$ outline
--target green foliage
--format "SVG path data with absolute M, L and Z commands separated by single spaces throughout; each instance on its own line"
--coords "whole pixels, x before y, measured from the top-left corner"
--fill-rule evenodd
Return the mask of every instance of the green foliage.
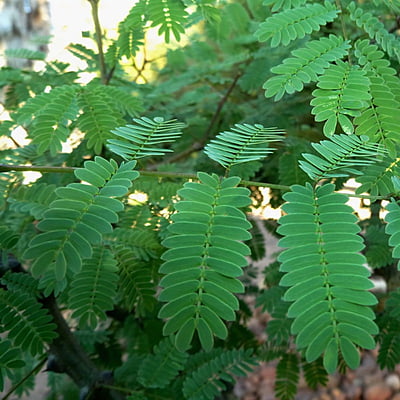
M 400 361 L 400 322 L 398 266 L 400 243 L 399 175 L 400 109 L 399 46 L 397 24 L 400 1 L 226 0 L 139 0 L 124 17 L 113 39 L 96 18 L 99 1 L 90 0 L 96 33 L 84 32 L 85 44 L 73 43 L 66 49 L 85 66 L 81 69 L 64 61 L 47 59 L 41 51 L 21 49 L 6 50 L 6 58 L 21 57 L 34 61 L 35 70 L 0 67 L 1 108 L 0 217 L 0 388 L 12 387 L 17 397 L 29 388 L 47 356 L 47 369 L 63 372 L 71 378 L 51 374 L 51 398 L 209 399 L 231 397 L 237 377 L 244 376 L 262 360 L 277 364 L 275 398 L 295 399 L 300 373 L 312 390 L 327 383 L 328 373 L 358 367 L 362 350 L 378 347 L 378 366 L 392 370 Z M 384 278 L 388 289 L 376 301 L 366 264 Z M 250 322 L 262 312 L 266 327 L 262 335 L 252 332 Z M 368 218 L 347 204 L 354 195 L 371 214 Z M 38 170 L 38 177 L 25 173 Z M 348 195 L 336 193 L 343 188 Z
M 175 120 L 166 121 L 162 118 L 158 117 L 153 120 L 146 118 L 134 119 L 135 125 L 128 125 L 112 131 L 116 136 L 123 139 L 108 139 L 108 148 L 113 152 L 128 160 L 140 158 L 148 156 L 155 156 L 162 155 L 173 150 L 156 147 L 155 146 L 167 143 L 173 142 L 181 136 L 181 130 L 184 126 L 184 123 L 175 122 Z
M 80 92 L 77 102 L 82 111 L 82 112 L 77 120 L 77 127 L 82 131 L 86 133 L 87 145 L 88 149 L 93 148 L 96 154 L 100 154 L 103 146 L 111 136 L 110 131 L 123 123 L 119 110 L 110 108 L 110 105 L 113 103 L 111 99 L 104 98 L 102 91 L 96 88 L 93 90 L 86 88 Z
M 371 39 L 375 39 L 378 44 L 387 52 L 390 57 L 396 56 L 400 61 L 400 45 L 397 40 L 396 36 L 388 32 L 383 23 L 379 21 L 379 19 L 375 17 L 370 13 L 366 12 L 362 9 L 357 7 L 355 3 L 351 2 L 348 7 L 350 18 L 360 27 L 368 34 Z
M 284 138 L 281 134 L 285 133 L 274 128 L 265 128 L 258 124 L 253 126 L 247 125 L 241 125 L 237 124 L 231 131 L 226 131 L 221 133 L 206 146 L 204 151 L 209 157 L 220 164 L 228 170 L 234 165 L 262 159 L 272 152 L 275 149 L 267 147 L 271 142 L 280 141 Z
M 24 351 L 28 352 L 34 356 L 43 353 L 46 344 L 51 342 L 57 335 L 54 330 L 56 326 L 51 321 L 51 317 L 32 296 L 21 291 L 12 292 L 0 289 L 0 310 L 1 332 L 7 332 L 8 337 L 12 340 L 13 345 L 19 347 Z
M 266 81 L 263 87 L 266 91 L 266 97 L 270 97 L 275 96 L 276 101 L 281 99 L 285 93 L 291 94 L 297 91 L 302 91 L 305 83 L 314 82 L 318 80 L 318 75 L 322 75 L 329 66 L 331 62 L 335 61 L 347 55 L 350 46 L 348 42 L 337 36 L 331 35 L 328 37 L 322 37 L 321 39 L 308 42 L 305 47 L 291 51 L 294 57 L 284 59 L 282 64 L 272 67 L 271 72 L 278 75 L 271 78 Z
M 280 240 L 279 245 L 288 248 L 278 257 L 282 264 L 281 271 L 286 273 L 280 282 L 281 286 L 290 287 L 285 293 L 284 300 L 292 302 L 287 315 L 294 320 L 290 331 L 296 335 L 296 344 L 299 349 L 305 349 L 307 361 L 311 362 L 324 354 L 324 365 L 328 372 L 333 372 L 337 367 L 339 351 L 350 368 L 358 368 L 360 357 L 356 346 L 371 349 L 375 347 L 375 343 L 371 335 L 379 332 L 373 321 L 374 315 L 369 306 L 376 304 L 376 298 L 368 291 L 373 285 L 366 277 L 370 274 L 363 266 L 365 261 L 363 256 L 357 254 L 363 247 L 351 208 L 346 205 L 347 197 L 333 192 L 335 185 L 327 184 L 314 189 L 309 184 L 305 186 L 292 186 L 292 191 L 283 196 L 288 202 L 281 207 L 287 214 L 280 219 L 279 233 L 286 236 Z M 347 275 L 351 264 L 351 276 Z
M 242 274 L 242 269 L 247 263 L 245 256 L 250 254 L 248 247 L 239 241 L 249 239 L 248 229 L 252 226 L 246 221 L 245 216 L 238 208 L 249 204 L 249 190 L 236 187 L 240 180 L 237 176 L 221 180 L 215 175 L 198 173 L 199 183 L 189 182 L 177 193 L 184 198 L 174 206 L 178 213 L 170 217 L 174 222 L 169 228 L 170 235 L 163 241 L 163 245 L 169 248 L 161 257 L 166 261 L 160 268 L 160 272 L 167 275 L 159 282 L 163 289 L 158 300 L 166 303 L 160 311 L 159 318 L 168 318 L 163 331 L 166 336 L 176 332 L 175 342 L 179 349 L 186 350 L 190 345 L 195 331 L 197 331 L 202 347 L 208 351 L 213 347 L 214 335 L 222 339 L 227 337 L 228 332 L 222 320 L 235 321 L 235 312 L 239 307 L 239 303 L 232 293 L 244 292 L 243 285 L 236 278 Z
M 289 353 L 282 356 L 277 366 L 276 373 L 275 390 L 275 394 L 279 399 L 286 400 L 294 399 L 293 398 L 297 391 L 297 385 L 299 378 L 299 372 L 300 372 L 298 359 L 296 355 L 292 353 Z
M 16 49 L 11 49 L 11 48 L 5 50 L 5 56 L 8 58 L 19 58 L 31 60 L 45 60 L 46 56 L 44 52 L 27 49 L 20 48 Z
M 0 390 L 4 390 L 4 382 L 6 374 L 9 373 L 11 369 L 22 368 L 25 364 L 21 358 L 20 351 L 18 348 L 12 346 L 11 342 L 7 340 L 2 340 L 0 343 Z
M 20 186 L 13 191 L 8 199 L 10 205 L 10 209 L 16 212 L 23 213 L 29 213 L 34 218 L 38 220 L 43 218 L 43 214 L 49 207 L 49 206 L 57 197 L 55 193 L 56 185 L 49 185 L 45 183 L 43 183 L 30 186 Z
M 369 142 L 367 137 L 358 137 L 354 135 L 348 136 L 343 134 L 332 136 L 331 140 L 324 140 L 318 143 L 311 143 L 312 147 L 324 158 L 315 155 L 306 153 L 301 155 L 307 161 L 299 160 L 300 166 L 309 176 L 312 180 L 318 181 L 325 178 L 344 177 L 354 175 L 358 175 L 361 173 L 355 168 L 373 164 L 376 162 L 376 157 L 379 156 L 380 148 L 376 143 Z
M 389 157 L 385 157 L 382 161 L 370 166 L 363 171 L 363 175 L 361 175 L 356 179 L 361 185 L 356 189 L 356 193 L 360 194 L 368 191 L 372 196 L 376 196 L 380 195 L 387 196 L 394 194 L 399 191 L 395 187 L 392 179 L 394 175 L 398 174 L 400 170 L 400 158 L 393 159 Z
M 399 346 L 400 337 L 399 333 L 400 323 L 398 307 L 398 303 L 400 299 L 400 293 L 398 289 L 392 292 L 387 300 L 386 299 L 385 309 L 387 313 L 379 318 L 378 322 L 380 329 L 380 333 L 377 338 L 380 345 L 377 361 L 381 368 L 387 368 L 392 371 L 400 361 L 400 355 Z
M 180 351 L 175 347 L 173 338 L 169 337 L 162 340 L 154 349 L 154 354 L 148 355 L 141 364 L 138 373 L 138 381 L 144 386 L 150 388 L 165 388 L 178 374 L 183 369 L 189 354 Z
M 84 261 L 81 271 L 75 275 L 68 296 L 69 300 L 68 305 L 71 310 L 73 310 L 72 317 L 79 319 L 79 325 L 81 328 L 88 327 L 95 330 L 99 320 L 106 320 L 106 311 L 112 310 L 115 296 L 118 277 L 116 261 L 109 250 L 102 248 L 95 248 L 91 258 Z
M 264 23 L 260 24 L 258 31 L 256 33 L 260 41 L 266 41 L 271 39 L 271 47 L 276 47 L 280 44 L 286 46 L 292 41 L 319 30 L 321 25 L 323 25 L 334 20 L 338 12 L 333 4 L 326 1 L 324 5 L 318 4 L 307 4 L 301 7 L 297 7 L 293 9 L 287 9 L 271 16 Z
M 231 350 L 223 353 L 203 365 L 185 379 L 183 387 L 183 392 L 186 399 L 190 400 L 203 399 L 210 400 L 214 398 L 222 391 L 226 389 L 226 385 L 223 381 L 231 383 L 235 381 L 233 375 L 238 376 L 243 376 L 250 372 L 255 364 L 255 361 L 251 350 Z
M 42 276 L 47 270 L 52 270 L 56 278 L 59 282 L 64 279 L 68 270 L 76 274 L 81 270 L 82 258 L 90 258 L 92 254 L 92 245 L 100 243 L 103 234 L 112 232 L 112 223 L 118 222 L 117 212 L 123 209 L 122 203 L 114 197 L 123 196 L 131 185 L 131 181 L 137 178 L 139 173 L 131 169 L 137 164 L 134 160 L 119 167 L 114 160 L 109 161 L 97 156 L 94 161 L 85 161 L 85 168 L 80 168 L 75 171 L 76 178 L 85 181 L 89 184 L 73 183 L 64 188 L 58 188 L 56 192 L 58 199 L 52 202 L 49 208 L 44 214 L 44 218 L 39 222 L 38 228 L 43 232 L 32 240 L 23 256 L 27 259 L 33 259 L 31 270 L 34 277 Z
M 392 253 L 392 249 L 389 245 L 389 236 L 385 234 L 385 230 L 384 226 L 375 224 L 371 224 L 366 228 L 365 233 L 365 237 L 366 249 L 365 254 L 368 264 L 372 268 L 381 268 L 389 265 L 393 263 Z
M 322 358 L 319 358 L 314 361 L 310 363 L 305 361 L 302 365 L 302 368 L 305 380 L 306 380 L 307 384 L 310 388 L 315 390 L 319 385 L 325 386 L 328 381 L 328 376 L 326 371 L 323 365 Z
M 6 286 L 8 290 L 13 291 L 21 291 L 31 296 L 37 296 L 38 292 L 38 285 L 36 280 L 31 276 L 27 274 L 21 272 L 19 273 L 15 272 L 7 271 L 2 277 L 0 281 L 2 285 Z
M 312 94 L 315 98 L 309 103 L 314 106 L 312 112 L 315 116 L 315 121 L 325 121 L 323 132 L 327 136 L 331 136 L 335 131 L 338 122 L 344 133 L 350 134 L 353 133 L 353 125 L 346 115 L 357 116 L 360 114 L 360 109 L 366 108 L 371 97 L 369 90 L 370 83 L 363 70 L 358 67 L 337 60 L 335 64 L 330 65 L 319 78 L 317 83 L 318 89 L 314 90 Z
M 136 309 L 139 314 L 141 314 L 147 309 L 153 310 L 155 301 L 154 297 L 155 293 L 155 289 L 151 271 L 146 263 L 137 258 L 137 254 L 132 250 L 123 246 L 118 246 L 112 250 L 119 264 L 119 279 L 118 283 L 119 287 L 122 292 L 126 308 L 130 311 Z
M 266 0 L 263 4 L 270 6 L 272 5 L 271 11 L 274 12 L 279 11 L 280 9 L 287 10 L 285 9 L 295 8 L 300 6 L 304 4 L 308 0 Z
M 174 36 L 179 42 L 181 34 L 185 32 L 183 25 L 187 14 L 185 10 L 184 5 L 180 0 L 167 0 L 163 1 L 159 0 L 152 0 L 148 2 L 148 9 L 149 17 L 152 21 L 152 26 L 159 26 L 158 33 L 160 35 L 164 34 L 166 43 L 170 42 L 171 32 Z
M 388 214 L 386 215 L 385 219 L 387 223 L 386 229 L 386 233 L 390 235 L 389 245 L 394 247 L 392 255 L 396 258 L 400 258 L 400 208 L 397 202 L 393 201 L 387 205 L 386 208 L 388 210 Z

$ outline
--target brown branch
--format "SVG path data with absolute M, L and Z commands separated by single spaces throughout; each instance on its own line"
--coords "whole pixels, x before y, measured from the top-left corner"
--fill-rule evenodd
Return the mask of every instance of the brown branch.
M 109 371 L 104 372 L 100 371 L 90 359 L 77 340 L 71 331 L 59 309 L 54 295 L 48 297 L 42 298 L 41 302 L 53 318 L 53 321 L 56 325 L 56 331 L 58 335 L 49 346 L 49 353 L 54 359 L 54 364 L 52 367 L 48 366 L 48 370 L 52 370 L 68 374 L 74 382 L 80 389 L 82 399 L 103 400 L 121 400 L 124 398 L 120 393 L 102 387 L 103 384 L 112 384 L 112 375 Z
M 219 117 L 222 110 L 229 97 L 236 85 L 239 79 L 242 75 L 242 71 L 241 71 L 237 73 L 237 74 L 223 97 L 219 102 L 217 106 L 217 108 L 213 116 L 207 129 L 204 134 L 204 136 L 202 140 L 204 145 L 205 144 L 212 132 L 212 130 Z
M 153 165 L 149 169 L 153 170 L 157 168 L 160 164 L 168 164 L 176 162 L 186 158 L 191 154 L 202 149 L 210 137 L 215 124 L 217 121 L 221 113 L 224 106 L 242 74 L 241 70 L 235 77 L 232 82 L 225 94 L 218 103 L 217 107 L 215 111 L 207 128 L 202 136 L 202 139 L 193 143 L 192 145 L 183 151 L 167 159 L 163 163 Z

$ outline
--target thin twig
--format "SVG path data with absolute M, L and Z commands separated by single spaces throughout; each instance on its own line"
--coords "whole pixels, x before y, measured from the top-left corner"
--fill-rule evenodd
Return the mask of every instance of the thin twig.
M 219 117 L 222 110 L 225 104 L 236 85 L 239 79 L 242 75 L 242 71 L 239 71 L 232 82 L 227 91 L 223 97 L 219 102 L 217 106 L 217 108 L 212 118 L 208 127 L 203 136 L 203 140 L 205 144 L 212 132 L 212 130 Z
M 88 0 L 91 5 L 93 22 L 94 24 L 96 36 L 96 41 L 98 49 L 99 57 L 101 80 L 103 84 L 107 84 L 109 80 L 108 75 L 106 70 L 106 66 L 103 48 L 102 35 L 102 31 L 98 13 L 98 8 L 99 0 Z
M 38 374 L 41 369 L 45 363 L 47 359 L 47 355 L 45 355 L 34 368 L 25 375 L 21 380 L 11 387 L 9 391 L 6 393 L 4 397 L 2 397 L 2 400 L 7 400 L 18 388 L 20 386 L 27 380 L 32 376 Z
M 186 158 L 191 154 L 202 149 L 204 145 L 208 140 L 224 106 L 242 74 L 241 70 L 235 77 L 232 82 L 228 89 L 224 95 L 219 102 L 215 111 L 207 128 L 202 136 L 202 139 L 193 143 L 192 145 L 183 151 L 165 160 L 162 164 L 168 164 L 176 162 Z M 156 164 L 153 168 L 157 168 Z
M 341 2 L 341 0 L 335 0 L 337 8 L 340 10 L 340 18 L 343 35 L 344 38 L 347 42 L 348 38 L 347 32 L 346 30 L 344 18 L 343 14 L 343 10 Z M 348 61 L 351 66 L 351 61 L 350 57 L 348 57 Z
M 72 173 L 78 168 L 74 167 L 41 166 L 27 165 L 16 165 L 0 164 L 0 172 L 19 171 L 33 171 L 43 173 Z M 193 173 L 187 173 L 173 172 L 159 171 L 139 170 L 138 172 L 143 176 L 152 176 L 156 178 L 198 179 L 197 175 Z M 285 191 L 290 190 L 290 186 L 254 181 L 242 180 L 240 185 L 245 186 L 267 187 L 267 188 Z M 379 196 L 359 195 L 351 193 L 344 193 L 349 196 L 362 199 L 379 200 L 390 200 L 390 196 Z
M 72 173 L 77 168 L 73 167 L 69 167 L 47 166 L 24 165 L 18 165 L 0 164 L 0 172 L 19 171 L 31 171 L 43 173 Z
M 111 385 L 105 384 L 99 384 L 98 387 L 106 388 L 109 389 L 121 392 L 130 394 L 133 393 L 142 393 L 142 392 L 118 386 Z

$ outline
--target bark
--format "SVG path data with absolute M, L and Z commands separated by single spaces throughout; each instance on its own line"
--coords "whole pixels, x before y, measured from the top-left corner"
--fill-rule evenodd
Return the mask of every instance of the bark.
M 56 331 L 59 335 L 50 345 L 48 369 L 56 372 L 68 374 L 79 388 L 81 393 L 80 400 L 120 400 L 125 397 L 121 393 L 102 387 L 102 384 L 111 385 L 113 380 L 111 371 L 100 371 L 90 359 L 88 355 L 83 349 L 71 331 L 59 309 L 55 299 L 52 295 L 42 300 L 42 304 L 49 312 L 53 316 L 53 321 L 57 326 Z
M 0 50 L 1 52 L 8 48 L 9 49 L 27 48 L 33 50 L 47 51 L 47 44 L 35 43 L 34 39 L 40 37 L 49 37 L 51 25 L 50 22 L 49 7 L 48 0 L 0 0 Z M 31 66 L 29 61 L 20 59 L 8 59 L 7 65 L 18 68 L 27 67 Z

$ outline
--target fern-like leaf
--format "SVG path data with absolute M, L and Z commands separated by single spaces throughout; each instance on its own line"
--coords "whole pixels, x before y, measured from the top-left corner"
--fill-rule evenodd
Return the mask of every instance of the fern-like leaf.
M 20 291 L 30 295 L 36 297 L 38 293 L 38 282 L 29 274 L 12 272 L 9 270 L 1 277 L 0 282 L 1 284 L 6 286 L 8 290 L 13 292 Z
M 333 135 L 330 140 L 324 140 L 319 143 L 311 143 L 312 147 L 321 155 L 319 156 L 307 153 L 301 154 L 306 161 L 300 159 L 299 165 L 308 175 L 312 179 L 316 181 L 326 178 L 341 177 L 345 177 L 351 175 L 360 175 L 361 173 L 357 168 L 364 166 L 376 164 L 376 157 L 382 154 L 383 150 L 377 143 L 370 143 L 368 138 L 342 134 L 343 135 Z
M 389 244 L 391 246 L 393 246 L 393 251 L 392 256 L 395 258 L 400 258 L 400 207 L 398 203 L 394 201 L 392 201 L 385 207 L 388 212 L 385 217 L 385 221 L 387 222 L 386 229 L 386 233 L 390 235 Z
M 266 333 L 269 339 L 274 346 L 286 345 L 289 343 L 291 323 L 291 320 L 287 318 L 289 304 L 283 300 L 283 297 L 277 299 L 277 301 L 274 305 L 271 315 L 272 319 L 268 323 L 266 329 Z M 275 288 L 270 288 L 268 292 L 272 290 Z M 278 291 L 276 289 L 275 293 Z
M 356 346 L 369 349 L 376 347 L 372 335 L 379 331 L 373 320 L 375 316 L 369 306 L 376 304 L 377 300 L 373 294 L 367 291 L 374 286 L 368 279 L 369 271 L 364 267 L 365 257 L 358 253 L 363 247 L 362 238 L 356 234 L 359 230 L 352 208 L 346 205 L 347 199 L 345 195 L 334 193 L 334 184 L 327 184 L 314 189 L 309 183 L 304 186 L 292 185 L 292 191 L 285 194 L 284 199 L 289 202 L 281 207 L 288 214 L 281 218 L 278 233 L 287 236 L 280 240 L 279 246 L 287 248 L 277 259 L 282 262 L 281 271 L 286 273 L 280 282 L 281 286 L 290 287 L 285 293 L 284 300 L 292 302 L 287 315 L 294 320 L 291 327 L 291 333 L 297 335 L 296 344 L 299 349 L 304 349 L 307 362 L 315 361 L 323 352 L 324 356 L 324 366 L 330 374 L 336 370 L 339 352 L 348 366 L 353 369 L 359 366 L 360 357 Z
M 333 4 L 326 1 L 324 5 L 316 3 L 314 4 L 307 4 L 303 6 L 292 9 L 288 9 L 275 14 L 267 18 L 265 22 L 261 23 L 256 33 L 258 40 L 262 42 L 271 39 L 271 47 L 276 47 L 281 44 L 287 46 L 290 42 L 320 29 L 320 26 L 333 21 L 336 17 L 338 12 Z
M 263 233 L 260 228 L 256 219 L 251 219 L 250 222 L 253 225 L 250 232 L 252 236 L 250 240 L 245 243 L 249 246 L 251 252 L 251 260 L 259 260 L 263 259 L 266 255 L 266 241 Z
M 128 125 L 112 130 L 113 134 L 122 139 L 110 139 L 107 141 L 109 150 L 119 155 L 126 160 L 136 159 L 148 156 L 155 156 L 162 155 L 173 150 L 161 147 L 154 147 L 173 142 L 181 136 L 181 131 L 185 125 L 175 120 L 164 121 L 162 117 L 157 117 L 152 120 L 145 117 L 138 119 L 133 119 L 136 125 Z
M 398 15 L 400 12 L 400 4 L 399 0 L 373 0 L 374 4 L 377 6 L 381 6 L 382 2 L 390 9 L 397 13 Z
M 112 197 L 118 197 L 126 194 L 133 180 L 137 178 L 139 173 L 132 170 L 136 163 L 135 161 L 123 164 L 119 168 L 114 160 L 109 161 L 97 156 L 94 161 L 85 161 L 85 167 L 75 170 L 75 177 L 90 184 L 76 183 L 70 184 L 66 187 L 57 189 L 56 193 L 59 198 L 53 202 L 44 214 L 44 218 L 38 225 L 38 229 L 44 232 L 32 239 L 24 255 L 25 259 L 33 259 L 32 274 L 37 277 L 43 274 L 48 270 L 53 270 L 57 281 L 63 280 L 68 270 L 74 273 L 79 272 L 81 268 L 82 258 L 89 258 L 92 254 L 92 245 L 100 243 L 103 234 L 112 232 L 112 224 L 118 221 L 117 213 L 123 209 L 122 202 Z
M 387 368 L 392 371 L 400 362 L 400 333 L 399 335 L 400 323 L 396 322 L 386 331 L 384 335 L 381 335 L 381 337 L 378 358 L 377 356 L 377 361 L 381 369 Z
M 152 259 L 158 258 L 160 252 L 162 248 L 160 244 L 155 231 L 151 230 L 126 228 L 128 229 L 120 228 L 116 228 L 114 231 L 110 242 L 130 249 L 138 260 L 148 261 Z
M 266 90 L 265 95 L 267 97 L 275 96 L 274 100 L 276 101 L 281 99 L 285 93 L 291 94 L 297 91 L 303 90 L 304 84 L 317 81 L 319 75 L 323 74 L 326 68 L 328 68 L 331 62 L 338 60 L 347 55 L 350 46 L 348 41 L 343 41 L 343 39 L 334 35 L 328 37 L 324 37 L 318 40 L 308 42 L 305 47 L 297 49 L 291 52 L 294 57 L 285 58 L 282 64 L 271 68 L 271 72 L 278 75 L 267 80 L 263 86 Z
M 137 116 L 143 109 L 140 99 L 122 88 L 108 85 L 104 85 L 97 88 L 97 92 L 101 93 L 104 97 L 108 97 L 110 103 L 120 111 L 122 115 L 128 115 L 131 117 Z
M 335 133 L 336 127 L 338 122 L 345 134 L 351 134 L 354 130 L 352 122 L 346 115 L 355 116 L 360 115 L 360 111 L 368 106 L 367 102 L 372 97 L 369 93 L 369 86 L 370 82 L 363 71 L 357 66 L 353 66 L 347 63 L 337 60 L 336 65 L 332 64 L 319 78 L 317 83 L 318 89 L 314 90 L 312 94 L 315 98 L 310 102 L 313 107 L 312 112 L 315 116 L 315 121 L 326 121 L 323 130 L 325 136 L 330 136 Z
M 40 155 L 49 149 L 53 156 L 62 149 L 62 145 L 67 139 L 70 133 L 69 123 L 75 118 L 78 113 L 78 107 L 76 101 L 76 94 L 77 90 L 76 86 L 70 85 L 64 85 L 51 90 L 49 93 L 41 94 L 28 100 L 24 106 L 19 109 L 13 117 L 19 124 L 30 123 L 29 136 L 32 140 L 32 143 L 37 145 L 37 151 Z
M 79 327 L 82 329 L 87 327 L 91 329 L 95 329 L 99 320 L 106 320 L 106 311 L 112 310 L 116 294 L 116 290 L 118 278 L 117 271 L 118 270 L 116 261 L 110 251 L 104 248 L 95 248 L 92 257 L 84 261 L 81 271 L 74 276 L 68 296 L 68 307 L 73 310 L 72 317 L 79 319 Z
M 271 315 L 277 307 L 278 307 L 282 300 L 283 295 L 285 291 L 282 287 L 278 286 L 274 286 L 268 289 L 264 289 L 256 299 L 256 307 L 262 307 L 262 311 L 268 311 Z
M 155 294 L 156 292 L 151 270 L 148 262 L 145 263 L 138 258 L 133 250 L 122 245 L 113 247 L 113 252 L 119 264 L 119 285 L 120 289 L 124 295 L 123 298 L 124 304 L 130 312 L 135 309 L 139 315 L 143 314 L 147 310 L 153 310 L 155 303 Z
M 20 349 L 13 347 L 10 341 L 1 339 L 0 344 L 0 391 L 4 390 L 5 377 L 9 374 L 11 369 L 21 368 L 26 364 L 21 358 Z
M 302 365 L 303 374 L 307 384 L 312 390 L 316 390 L 319 385 L 326 386 L 328 380 L 328 376 L 326 371 L 323 365 L 322 358 L 319 358 L 314 361 L 309 363 L 310 362 L 304 362 Z
M 389 91 L 395 95 L 399 102 L 399 94 L 395 93 L 400 86 L 400 80 L 397 76 L 397 70 L 390 66 L 390 61 L 386 60 L 384 51 L 378 50 L 378 45 L 372 44 L 367 38 L 363 40 L 357 40 L 355 44 L 355 49 L 354 53 L 358 60 L 359 65 L 363 67 L 369 77 L 382 78 L 388 86 Z
M 362 28 L 368 34 L 370 38 L 376 40 L 376 41 L 384 51 L 385 51 L 392 57 L 397 57 L 397 60 L 400 61 L 400 44 L 396 36 L 388 32 L 388 31 L 382 22 L 381 22 L 369 12 L 365 12 L 362 8 L 357 7 L 356 2 L 352 2 L 348 5 L 347 10 L 349 11 L 350 17 L 356 23 L 358 27 Z
M 22 48 L 14 49 L 8 48 L 10 49 L 6 49 L 4 53 L 7 58 L 19 58 L 23 59 L 32 60 L 44 61 L 46 57 L 46 53 L 40 51 Z
M 19 235 L 18 235 L 13 231 L 9 229 L 5 226 L 0 225 L 0 249 L 7 250 L 9 250 L 13 248 L 17 243 L 19 239 Z
M 392 178 L 400 173 L 400 158 L 393 159 L 389 157 L 384 157 L 383 161 L 370 166 L 363 171 L 363 175 L 356 178 L 356 181 L 361 184 L 356 190 L 356 194 L 360 194 L 368 191 L 372 196 L 387 196 L 398 192 L 395 187 Z
M 292 353 L 288 353 L 283 355 L 279 361 L 276 370 L 276 379 L 274 388 L 276 397 L 282 400 L 293 400 L 297 390 L 297 386 L 299 379 L 299 361 L 297 355 Z
M 225 131 L 221 133 L 207 145 L 204 150 L 208 157 L 209 157 L 229 170 L 233 165 L 262 159 L 276 149 L 269 147 L 270 143 L 283 140 L 284 131 L 273 128 L 265 128 L 261 125 L 237 124 L 229 131 Z
M 110 65 L 114 65 L 116 60 L 122 56 L 126 57 L 129 59 L 135 56 L 137 52 L 143 44 L 144 34 L 144 26 L 143 18 L 146 8 L 146 2 L 140 1 L 133 6 L 124 20 L 119 23 L 118 28 L 118 37 L 112 49 L 108 49 L 106 58 Z M 115 55 L 111 58 L 112 51 Z
M 385 232 L 385 226 L 380 224 L 371 224 L 366 228 L 365 235 L 366 248 L 365 255 L 369 266 L 374 269 L 377 268 L 381 268 L 389 265 L 393 263 L 392 252 L 388 242 L 389 236 Z
M 0 289 L 0 318 L 2 331 L 8 331 L 7 335 L 12 341 L 15 346 L 20 346 L 22 350 L 26 351 L 34 356 L 43 352 L 46 343 L 50 343 L 57 335 L 55 331 L 55 324 L 51 322 L 52 318 L 33 297 L 21 291 L 12 292 Z
M 200 367 L 185 379 L 183 386 L 183 391 L 184 395 L 187 400 L 212 400 L 222 391 L 226 389 L 226 385 L 223 381 L 231 383 L 235 381 L 234 376 L 246 376 L 253 368 L 256 364 L 255 358 L 252 354 L 252 350 L 231 350 L 225 351 L 215 358 Z
M 82 112 L 77 120 L 77 127 L 84 133 L 87 140 L 87 148 L 93 148 L 96 154 L 100 154 L 103 147 L 108 139 L 112 137 L 111 131 L 120 125 L 123 120 L 120 112 L 115 109 L 117 108 L 109 106 L 109 99 L 104 97 L 102 94 L 102 89 L 88 87 L 79 92 L 77 102 L 82 111 Z
M 55 193 L 56 185 L 48 185 L 44 183 L 38 183 L 31 186 L 22 185 L 12 192 L 8 200 L 10 204 L 10 209 L 16 212 L 24 213 L 28 213 L 36 219 L 38 220 L 42 218 L 44 213 L 48 208 L 49 206 L 57 197 Z
M 299 160 L 302 153 L 309 151 L 311 147 L 309 142 L 304 139 L 288 137 L 285 148 L 283 153 L 279 155 L 278 173 L 279 177 L 279 183 L 282 185 L 290 186 L 294 184 L 301 184 L 308 180 L 306 173 L 300 168 L 299 164 Z
M 188 357 L 188 353 L 178 351 L 174 344 L 173 338 L 169 337 L 162 340 L 158 345 L 154 347 L 154 354 L 151 354 L 146 357 L 141 364 L 138 373 L 138 380 L 144 387 L 153 388 L 164 388 L 178 375 L 180 371 L 184 369 L 185 364 Z
M 262 3 L 265 5 L 269 6 L 273 5 L 271 10 L 272 12 L 276 12 L 280 10 L 280 9 L 285 10 L 302 6 L 306 3 L 307 0 L 267 0 Z
M 4 173 L 0 173 L 0 210 L 3 211 L 3 209 L 9 197 L 11 192 L 15 186 L 23 180 L 23 176 L 22 173 L 18 172 L 6 172 Z
M 163 288 L 158 300 L 166 303 L 159 312 L 159 317 L 167 319 L 163 332 L 166 336 L 177 332 L 176 343 L 178 348 L 184 350 L 189 347 L 195 331 L 197 331 L 203 348 L 209 350 L 213 347 L 214 335 L 222 339 L 227 337 L 228 331 L 222 320 L 235 321 L 235 312 L 239 307 L 239 303 L 233 293 L 244 291 L 242 283 L 236 278 L 242 274 L 242 268 L 248 264 L 245 256 L 250 254 L 249 248 L 239 241 L 250 239 L 247 231 L 251 226 L 239 208 L 250 204 L 248 189 L 235 187 L 241 181 L 237 176 L 221 180 L 215 175 L 209 175 L 201 172 L 197 174 L 201 182 L 189 182 L 177 193 L 185 199 L 174 206 L 178 212 L 172 216 L 173 223 L 169 228 L 170 236 L 162 243 L 169 248 L 161 257 L 166 261 L 160 268 L 160 273 L 167 274 L 159 283 Z
M 179 41 L 181 36 L 185 31 L 183 25 L 187 15 L 183 2 L 179 0 L 150 0 L 148 3 L 148 7 L 149 19 L 153 21 L 151 26 L 160 26 L 158 32 L 159 35 L 164 35 L 166 43 L 170 43 L 171 33 L 172 33 L 177 41 Z
M 98 57 L 95 51 L 94 50 L 87 47 L 80 43 L 72 43 L 68 45 L 67 50 L 74 55 L 74 56 L 87 63 L 89 67 L 94 67 L 98 65 Z
M 357 125 L 356 134 L 361 135 L 366 135 L 374 141 L 383 143 L 387 148 L 391 156 L 396 156 L 396 145 L 400 139 L 400 131 L 399 127 L 400 121 L 400 117 L 398 111 L 400 107 L 400 102 L 396 100 L 395 95 L 389 89 L 389 85 L 381 78 L 370 77 L 371 84 L 370 91 L 372 98 L 367 109 L 354 119 L 354 124 Z

